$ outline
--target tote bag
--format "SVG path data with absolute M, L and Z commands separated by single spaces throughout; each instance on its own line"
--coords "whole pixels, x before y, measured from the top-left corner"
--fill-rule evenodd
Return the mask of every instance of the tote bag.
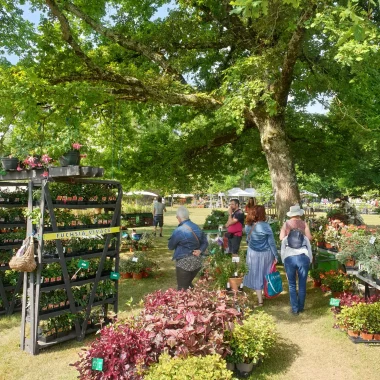
M 274 298 L 281 294 L 283 290 L 281 275 L 280 275 L 279 271 L 277 271 L 275 262 L 273 262 L 271 269 L 269 274 L 265 276 L 264 287 L 264 296 L 267 298 Z

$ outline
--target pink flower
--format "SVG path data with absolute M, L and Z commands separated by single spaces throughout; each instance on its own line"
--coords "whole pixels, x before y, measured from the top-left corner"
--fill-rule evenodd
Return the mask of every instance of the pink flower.
M 72 144 L 72 148 L 76 150 L 81 150 L 79 149 L 83 146 L 77 142 Z
M 47 178 L 49 174 L 49 173 L 46 169 L 41 175 L 42 177 Z
M 18 171 L 22 171 L 22 169 L 19 164 L 16 169 Z
M 41 157 L 41 161 L 46 164 L 47 164 L 53 159 L 51 158 L 46 154 L 45 154 Z

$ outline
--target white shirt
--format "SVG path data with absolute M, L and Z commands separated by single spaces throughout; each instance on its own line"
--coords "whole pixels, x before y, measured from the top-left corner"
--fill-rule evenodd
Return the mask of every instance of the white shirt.
M 292 248 L 287 245 L 288 241 L 287 237 L 286 237 L 282 240 L 281 249 L 281 257 L 283 264 L 285 260 L 285 259 L 290 256 L 294 256 L 302 254 L 306 254 L 310 258 L 310 262 L 312 262 L 313 258 L 312 251 L 309 239 L 305 236 L 304 237 L 304 242 L 306 246 L 302 246 L 301 248 L 297 249 Z

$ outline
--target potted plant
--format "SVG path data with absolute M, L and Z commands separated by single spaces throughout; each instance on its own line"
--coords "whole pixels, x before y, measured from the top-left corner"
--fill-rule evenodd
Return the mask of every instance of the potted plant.
M 314 268 L 309 271 L 309 275 L 313 280 L 313 287 L 320 287 L 322 283 L 321 278 L 321 274 L 325 273 L 324 272 L 324 270 L 320 268 Z
M 245 375 L 251 372 L 254 365 L 256 365 L 265 358 L 269 356 L 269 351 L 275 344 L 277 337 L 274 320 L 263 311 L 253 314 L 240 325 L 235 325 L 234 331 L 225 333 L 227 341 L 228 339 L 232 353 L 228 357 L 228 361 L 236 363 L 238 370 Z
M 133 264 L 134 264 L 131 259 L 125 260 L 126 259 L 121 259 L 120 262 L 119 267 L 121 278 L 125 279 L 130 278 L 132 278 L 132 272 Z
M 342 271 L 337 271 L 331 270 L 320 275 L 322 281 L 322 285 L 328 288 L 332 293 L 333 297 L 338 297 L 341 293 L 350 289 L 353 283 L 352 277 L 348 275 Z
M 6 156 L 1 158 L 1 160 L 2 166 L 5 171 L 16 170 L 19 164 L 19 159 L 10 155 L 6 155 Z
M 140 261 L 133 262 L 133 265 L 131 266 L 131 270 L 133 275 L 133 279 L 142 279 L 143 275 L 144 264 Z

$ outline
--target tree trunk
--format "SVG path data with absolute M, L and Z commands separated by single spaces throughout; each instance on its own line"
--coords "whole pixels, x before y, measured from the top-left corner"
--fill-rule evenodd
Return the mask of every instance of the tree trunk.
M 278 115 L 275 117 L 268 117 L 262 120 L 257 124 L 260 132 L 261 144 L 266 157 L 270 173 L 273 191 L 274 191 L 276 205 L 280 222 L 284 219 L 290 206 L 299 203 L 300 205 L 300 198 L 293 159 L 287 141 L 284 129 L 284 124 L 285 120 L 284 115 Z

